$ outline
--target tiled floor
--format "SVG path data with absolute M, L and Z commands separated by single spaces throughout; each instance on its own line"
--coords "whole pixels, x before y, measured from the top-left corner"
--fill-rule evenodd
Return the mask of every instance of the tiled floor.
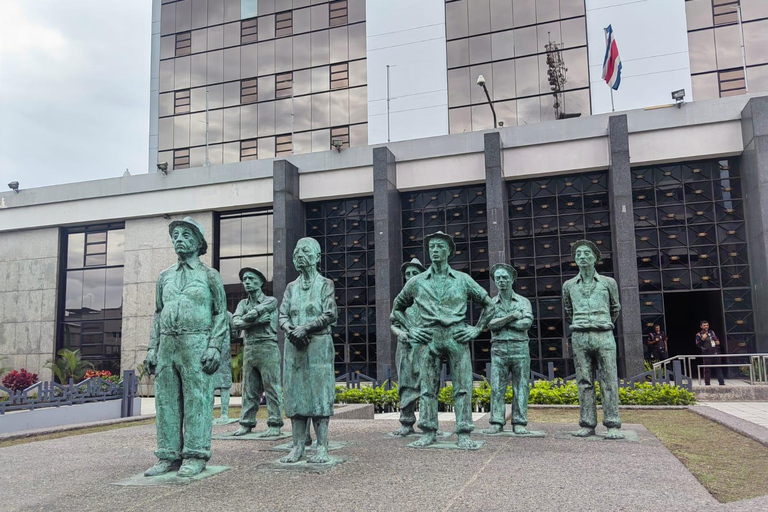
M 768 402 L 701 402 L 701 404 L 753 423 L 768 428 Z

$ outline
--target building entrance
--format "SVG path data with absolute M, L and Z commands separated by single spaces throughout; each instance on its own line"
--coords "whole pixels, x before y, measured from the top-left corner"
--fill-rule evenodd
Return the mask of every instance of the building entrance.
M 695 337 L 700 328 L 698 323 L 702 320 L 708 320 L 711 328 L 723 341 L 723 352 L 725 349 L 723 323 L 723 311 L 721 294 L 718 290 L 706 291 L 672 292 L 664 293 L 664 318 L 668 340 L 669 357 L 680 355 L 690 355 L 699 353 L 695 343 Z

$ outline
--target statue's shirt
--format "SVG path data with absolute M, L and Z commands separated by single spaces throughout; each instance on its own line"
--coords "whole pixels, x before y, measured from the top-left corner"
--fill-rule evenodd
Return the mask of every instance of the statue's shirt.
M 517 311 L 521 311 L 521 317 L 517 320 L 508 322 L 500 330 L 492 330 L 492 341 L 529 341 L 528 329 L 522 330 L 513 327 L 516 322 L 523 319 L 533 320 L 532 306 L 528 299 L 513 292 L 510 300 L 506 301 L 502 300 L 501 295 L 497 295 L 491 299 L 495 307 L 494 318 L 503 318 Z
M 249 297 L 240 301 L 234 314 L 234 318 L 238 319 L 248 325 L 243 330 L 244 335 L 243 337 L 245 344 L 255 343 L 265 341 L 277 341 L 278 303 L 276 298 L 262 294 L 259 299 L 253 300 Z M 251 312 L 256 307 L 260 316 L 267 312 L 269 319 L 267 322 L 250 322 L 241 318 L 245 315 Z
M 601 331 L 612 330 L 620 308 L 618 287 L 614 279 L 595 273 L 590 283 L 580 273 L 563 284 L 563 299 L 566 315 L 572 322 L 570 327 L 571 331 Z
M 446 275 L 440 277 L 434 270 L 435 266 L 431 266 L 428 270 L 410 279 L 395 300 L 394 309 L 402 311 L 415 304 L 423 327 L 442 326 L 447 327 L 462 324 L 466 321 L 467 301 L 472 300 L 485 305 L 489 299 L 487 292 L 468 275 L 462 272 L 449 268 Z

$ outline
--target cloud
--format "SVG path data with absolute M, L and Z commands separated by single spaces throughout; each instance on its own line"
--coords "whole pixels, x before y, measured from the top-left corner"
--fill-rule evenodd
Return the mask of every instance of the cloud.
M 64 2 L 57 0 L 3 0 L 3 15 L 0 19 L 0 180 L 0 185 L 17 179 L 23 188 L 120 176 L 128 167 L 133 174 L 147 172 L 149 115 L 149 88 L 151 25 L 151 0 L 76 0 Z

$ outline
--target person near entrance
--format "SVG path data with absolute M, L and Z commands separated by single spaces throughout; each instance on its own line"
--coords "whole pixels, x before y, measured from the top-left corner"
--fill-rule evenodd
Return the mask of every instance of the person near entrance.
M 649 355 L 648 359 L 659 361 L 662 361 L 668 358 L 667 343 L 667 336 L 665 332 L 661 330 L 661 325 L 656 324 L 653 331 L 648 336 L 646 342 L 648 349 Z
M 721 354 L 721 343 L 715 332 L 710 330 L 708 321 L 703 319 L 700 323 L 701 330 L 696 334 L 696 345 L 701 349 L 702 355 L 717 355 Z M 719 357 L 705 357 L 703 365 L 717 365 L 721 362 Z M 710 386 L 711 368 L 703 368 L 704 373 L 705 385 Z M 719 384 L 724 386 L 722 368 L 714 368 Z

